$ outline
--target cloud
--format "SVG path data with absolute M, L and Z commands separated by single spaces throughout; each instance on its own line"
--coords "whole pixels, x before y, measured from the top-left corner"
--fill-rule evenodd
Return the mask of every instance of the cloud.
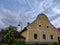
M 9 25 L 16 25 L 17 23 L 17 19 L 13 12 L 12 12 L 9 10 L 2 8 L 0 8 L 0 18 L 1 16 L 0 24 L 1 24 L 3 28 Z M 2 25 L 3 24 L 5 25 Z
M 59 7 L 60 3 L 59 4 L 60 0 L 53 0 L 53 3 L 51 8 L 48 9 L 43 13 L 47 14 L 48 17 L 51 23 L 57 28 L 59 28 L 60 27 L 59 22 L 60 24 L 60 5 Z
M 53 8 L 53 11 L 58 14 L 60 13 L 60 7 L 57 7 Z
M 60 28 L 60 15 L 58 18 L 50 22 L 57 28 Z
M 27 24 L 27 22 L 30 22 L 31 23 L 35 20 L 39 13 L 45 13 L 46 14 L 53 25 L 59 27 L 56 25 L 58 25 L 56 21 L 56 19 L 59 23 L 60 12 L 59 14 L 60 10 L 59 3 L 60 5 L 59 1 L 53 0 L 20 0 L 22 1 L 18 0 L 13 0 L 15 1 L 11 0 L 1 0 L 0 3 L 0 21 L 1 23 L 0 24 L 3 25 L 2 27 L 10 25 L 15 25 L 16 27 L 19 22 L 20 22 L 24 28 Z M 56 22 L 56 23 L 55 24 L 55 22 Z
M 15 1 L 13 1 L 11 0 L 11 1 L 8 0 L 8 1 L 2 1 L 1 6 L 3 4 L 3 8 L 0 9 L 0 13 L 3 14 L 3 18 L 2 18 L 2 21 L 5 25 L 13 24 L 13 23 L 16 24 L 17 22 L 21 22 L 23 26 L 26 26 L 27 22 L 31 22 L 34 21 L 38 14 L 44 11 L 44 9 L 46 9 L 49 8 L 51 6 L 51 3 L 48 2 L 52 2 L 52 0 L 48 1 L 48 0 L 44 0 L 44 1 L 38 0 L 38 1 L 34 0 L 32 1 L 32 0 L 30 0 L 28 1 L 28 0 L 22 0 L 22 1 L 18 0 L 17 1 L 15 0 Z M 15 9 L 17 9 L 18 11 L 16 12 Z M 12 4 L 14 4 L 13 6 Z M 49 5 L 48 7 L 47 5 Z M 12 10 L 14 10 L 13 12 Z M 3 2 L 5 2 L 3 3 Z M 6 2 L 8 2 L 6 3 Z M 18 4 L 18 6 L 17 5 Z M 13 7 L 11 8 L 11 7 Z M 18 7 L 16 8 L 16 7 Z M 9 3 L 9 4 L 8 4 Z M 7 5 L 8 4 L 8 5 Z M 15 4 L 16 4 L 16 5 Z M 14 9 L 13 9 L 14 8 Z M 11 10 L 12 9 L 12 10 Z M 18 9 L 19 9 L 19 10 Z M 13 21 L 14 20 L 14 21 Z

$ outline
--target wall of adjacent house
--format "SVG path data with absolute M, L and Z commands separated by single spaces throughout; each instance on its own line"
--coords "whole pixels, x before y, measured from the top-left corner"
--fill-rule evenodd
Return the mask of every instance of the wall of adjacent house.
M 56 31 L 58 32 L 58 37 L 60 37 L 60 32 Z

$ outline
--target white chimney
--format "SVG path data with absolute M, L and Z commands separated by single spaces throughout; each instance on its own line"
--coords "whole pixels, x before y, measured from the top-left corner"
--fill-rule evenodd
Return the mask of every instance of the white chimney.
M 27 29 L 29 29 L 29 25 L 30 23 L 28 21 L 27 25 Z
M 22 28 L 21 30 L 21 26 L 22 25 L 18 24 L 17 29 L 18 32 L 21 32 Z

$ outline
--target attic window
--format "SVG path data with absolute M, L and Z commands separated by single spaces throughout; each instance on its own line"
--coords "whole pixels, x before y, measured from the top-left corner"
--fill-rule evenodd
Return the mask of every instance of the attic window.
M 41 27 L 41 25 L 38 26 Z
M 49 28 L 49 26 L 46 27 Z

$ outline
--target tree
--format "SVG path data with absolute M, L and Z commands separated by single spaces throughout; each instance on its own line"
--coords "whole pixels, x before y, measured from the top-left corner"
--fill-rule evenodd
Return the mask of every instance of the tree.
M 5 27 L 4 31 L 1 31 L 2 35 L 4 32 L 4 38 L 3 42 L 9 44 L 13 43 L 15 41 L 14 32 L 16 31 L 16 27 L 10 26 L 6 28 Z

